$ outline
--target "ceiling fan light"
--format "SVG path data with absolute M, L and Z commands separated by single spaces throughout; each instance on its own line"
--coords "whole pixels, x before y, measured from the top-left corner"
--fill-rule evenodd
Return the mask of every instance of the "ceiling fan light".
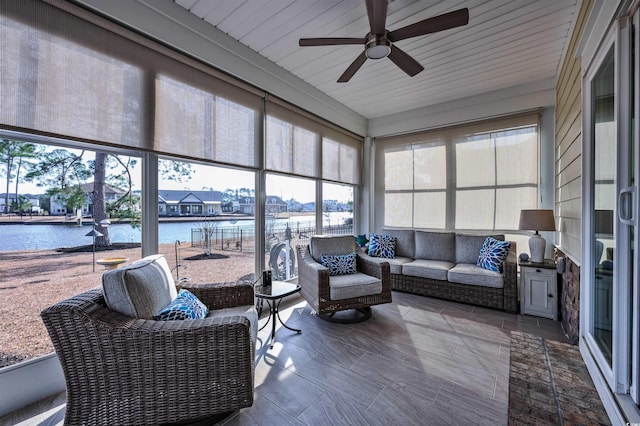
M 391 50 L 390 46 L 385 44 L 376 45 L 372 46 L 366 48 L 366 56 L 370 59 L 381 59 L 386 57 L 390 54 Z
M 391 43 L 387 37 L 388 32 L 384 31 L 386 32 L 382 35 L 378 35 L 370 33 L 366 35 L 365 50 L 365 54 L 367 58 L 372 59 L 381 59 L 387 57 L 391 52 Z

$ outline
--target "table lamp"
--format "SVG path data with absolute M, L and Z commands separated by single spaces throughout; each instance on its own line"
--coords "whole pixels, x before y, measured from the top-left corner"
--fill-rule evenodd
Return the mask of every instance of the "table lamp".
M 519 225 L 519 230 L 532 230 L 536 232 L 529 240 L 529 245 L 531 256 L 531 262 L 538 263 L 542 263 L 544 260 L 544 255 L 546 246 L 546 242 L 543 237 L 539 234 L 539 231 L 554 231 L 556 230 L 553 210 L 547 210 L 539 209 L 537 210 L 521 210 Z

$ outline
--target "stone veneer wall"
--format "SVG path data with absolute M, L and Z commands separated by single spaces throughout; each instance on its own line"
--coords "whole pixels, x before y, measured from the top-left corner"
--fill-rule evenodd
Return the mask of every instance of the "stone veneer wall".
M 580 306 L 580 267 L 576 264 L 559 249 L 556 248 L 556 257 L 564 257 L 566 265 L 559 284 L 560 288 L 560 314 L 563 328 L 568 338 L 569 342 L 575 345 L 579 340 L 579 326 L 580 318 L 579 314 Z

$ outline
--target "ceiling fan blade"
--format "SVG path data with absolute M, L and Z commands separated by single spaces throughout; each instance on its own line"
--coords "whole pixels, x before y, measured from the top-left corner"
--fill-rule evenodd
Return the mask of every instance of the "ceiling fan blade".
M 338 83 L 348 82 L 353 76 L 361 67 L 365 63 L 367 58 L 365 52 L 362 52 L 352 63 L 340 77 L 337 81 Z
M 386 29 L 385 29 L 387 13 L 387 0 L 366 0 L 366 6 L 370 25 L 371 33 L 379 35 L 383 35 L 385 33 Z
M 395 46 L 392 45 L 391 52 L 387 57 L 392 61 L 407 74 L 412 77 L 424 70 L 423 66 L 405 52 Z
M 441 31 L 455 27 L 467 25 L 469 20 L 469 15 L 468 8 L 458 10 L 424 20 L 393 31 L 388 34 L 388 39 L 392 42 Z
M 299 46 L 317 46 L 340 45 L 364 44 L 366 39 L 362 38 L 301 38 L 299 41 Z

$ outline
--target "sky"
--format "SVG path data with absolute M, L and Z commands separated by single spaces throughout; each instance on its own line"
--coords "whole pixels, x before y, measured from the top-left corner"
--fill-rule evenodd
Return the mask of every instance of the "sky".
M 214 190 L 223 191 L 228 188 L 255 188 L 255 182 L 254 173 L 235 169 L 196 164 L 192 164 L 192 170 L 191 179 L 180 182 L 162 179 L 159 184 L 160 189 L 179 190 L 187 189 L 198 190 L 213 188 Z M 302 203 L 315 202 L 315 184 L 313 180 L 267 174 L 267 195 L 277 195 L 285 200 L 294 199 Z M 333 184 L 324 184 L 324 198 L 347 202 L 353 198 L 351 187 Z M 20 193 L 40 194 L 44 192 L 45 188 L 38 187 L 33 183 L 20 183 L 19 189 Z M 139 160 L 132 173 L 134 188 L 141 189 L 141 165 Z M 87 160 L 94 160 L 94 152 L 86 151 L 83 157 Z M 10 186 L 10 192 L 14 191 L 16 182 L 12 182 Z M 6 181 L 1 186 L 0 192 L 4 192 Z M 79 150 L 67 149 L 79 155 Z

